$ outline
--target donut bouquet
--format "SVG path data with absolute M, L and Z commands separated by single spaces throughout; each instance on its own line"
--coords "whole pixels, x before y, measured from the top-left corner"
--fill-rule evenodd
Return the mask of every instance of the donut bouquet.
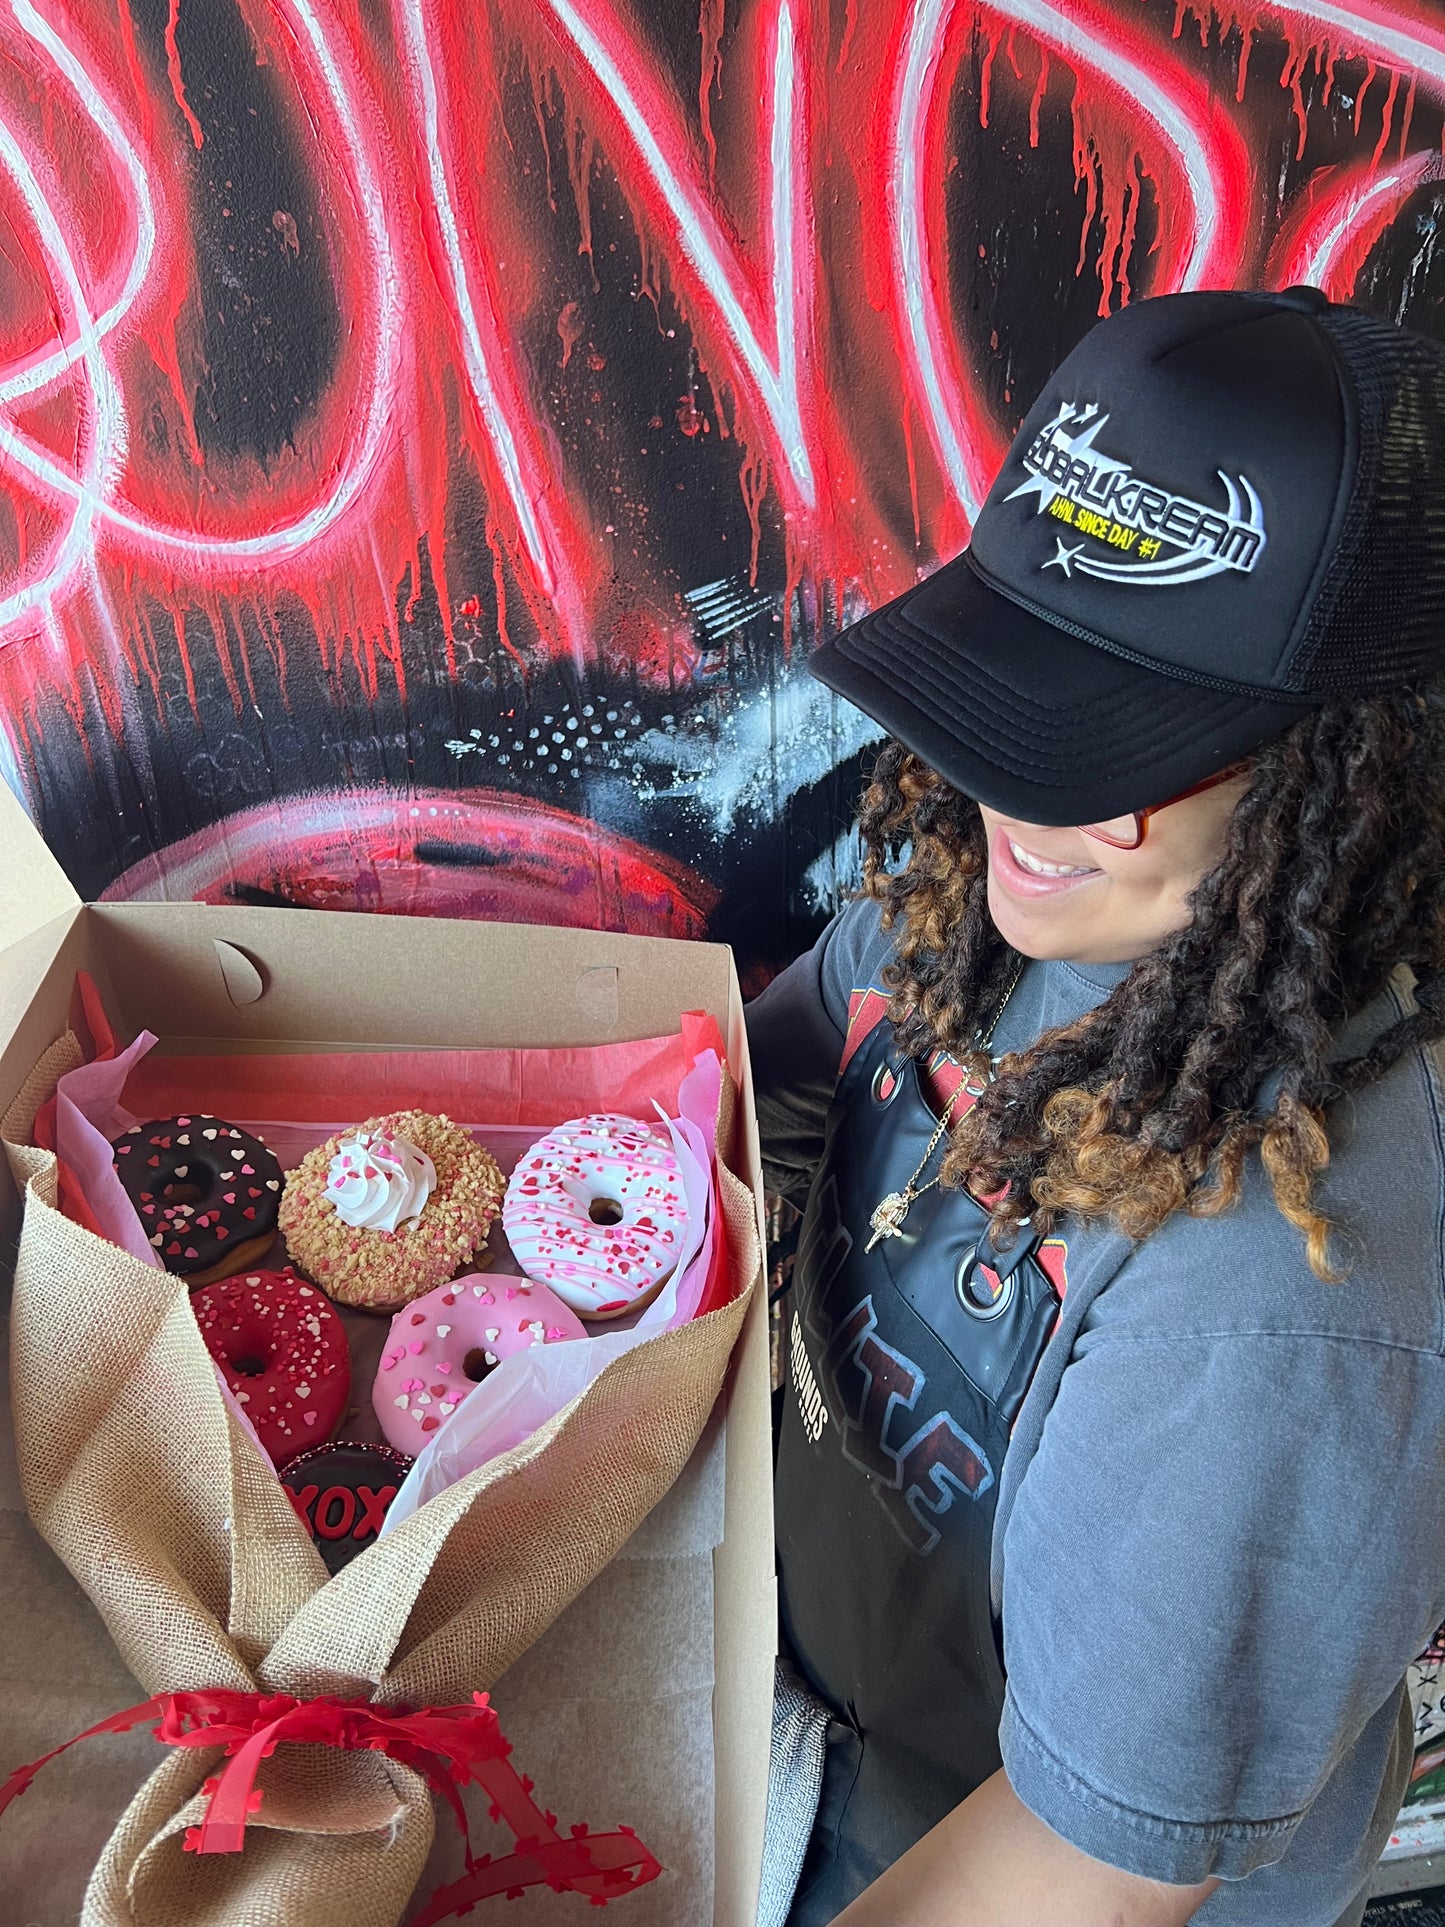
M 707 1146 L 698 1117 L 651 1121 L 610 1112 L 573 1117 L 524 1147 L 509 1180 L 478 1136 L 445 1116 L 410 1108 L 377 1115 L 322 1138 L 285 1169 L 257 1130 L 198 1112 L 128 1124 L 109 1142 L 115 1176 L 144 1236 L 166 1269 L 185 1279 L 201 1335 L 241 1416 L 279 1472 L 332 1571 L 385 1530 L 386 1513 L 414 1459 L 427 1455 L 403 1510 L 533 1434 L 610 1360 L 651 1332 L 694 1316 L 714 1257 L 716 1224 Z M 372 1418 L 385 1443 L 349 1440 L 341 1459 L 330 1442 L 351 1411 L 352 1352 L 343 1312 L 393 1314 L 375 1374 Z M 620 1326 L 637 1335 L 552 1369 L 541 1348 Z M 710 1078 L 693 1073 L 678 1096 L 705 1121 L 717 1102 Z M 500 1217 L 512 1269 L 502 1275 L 463 1268 L 490 1262 L 489 1235 Z M 506 1371 L 482 1398 L 473 1395 L 509 1358 L 534 1352 L 523 1390 Z M 467 1423 L 437 1437 L 468 1399 Z
M 686 1019 L 676 1036 L 634 1044 L 379 1058 L 289 1050 L 210 1059 L 150 1053 L 155 1039 L 59 1039 L 2 1123 L 11 1165 L 28 1194 L 14 1304 L 15 1416 L 22 1482 L 35 1525 L 97 1602 L 128 1666 L 156 1701 L 205 1685 L 315 1723 L 321 1705 L 428 1707 L 460 1718 L 616 1554 L 685 1464 L 713 1407 L 759 1266 L 754 1197 L 725 1159 L 733 1098 L 716 1029 Z M 236 1837 L 269 1828 L 266 1853 L 187 1854 L 168 1843 L 218 1824 L 214 1750 L 174 1752 L 138 1793 L 96 1870 L 87 1921 L 208 1926 L 282 1917 L 300 1927 L 350 1927 L 361 1890 L 376 1927 L 400 1921 L 430 1846 L 433 1775 L 409 1741 L 385 1760 L 365 1741 L 335 1737 L 322 1783 L 285 1750 L 257 1753 Z M 453 1911 L 535 1879 L 613 1898 L 658 1870 L 632 1834 L 602 1835 L 582 1854 L 533 1807 L 540 1844 L 527 1866 L 475 1861 L 446 1894 Z M 497 1809 L 532 1826 L 509 1783 Z M 334 1079 L 354 1117 L 338 1123 Z

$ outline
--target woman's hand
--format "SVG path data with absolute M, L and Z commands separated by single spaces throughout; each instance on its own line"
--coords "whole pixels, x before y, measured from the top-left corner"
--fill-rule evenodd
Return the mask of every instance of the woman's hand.
M 1044 1927 L 1184 1927 L 1218 1884 L 1214 1878 L 1192 1887 L 1170 1886 L 1118 1870 L 1081 1852 L 1039 1820 L 1018 1800 L 1002 1768 L 924 1837 L 837 1918 L 833 1927 Z

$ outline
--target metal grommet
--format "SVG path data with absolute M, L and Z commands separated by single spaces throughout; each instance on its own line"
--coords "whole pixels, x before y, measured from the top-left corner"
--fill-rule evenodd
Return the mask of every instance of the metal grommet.
M 977 1246 L 968 1246 L 960 1258 L 955 1277 L 955 1294 L 962 1309 L 975 1318 L 988 1321 L 999 1316 L 1008 1308 L 1014 1294 L 1014 1271 L 1002 1278 L 981 1262 Z
M 891 1102 L 897 1094 L 901 1081 L 897 1068 L 885 1059 L 876 1069 L 871 1084 L 871 1095 L 878 1104 L 885 1105 Z

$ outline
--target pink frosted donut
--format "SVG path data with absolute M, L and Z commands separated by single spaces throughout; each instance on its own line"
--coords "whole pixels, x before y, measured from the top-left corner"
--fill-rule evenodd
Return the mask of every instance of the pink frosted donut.
M 577 1316 L 545 1287 L 523 1277 L 469 1273 L 416 1299 L 393 1317 L 373 1388 L 373 1404 L 387 1441 L 402 1452 L 416 1455 L 471 1391 L 502 1359 L 536 1345 L 587 1337 Z
M 527 1275 L 545 1284 L 583 1317 L 606 1320 L 648 1304 L 675 1268 L 688 1217 L 683 1177 L 665 1129 L 617 1114 L 595 1114 L 565 1123 L 533 1145 L 509 1179 L 503 1206 L 503 1225 L 515 1259 Z

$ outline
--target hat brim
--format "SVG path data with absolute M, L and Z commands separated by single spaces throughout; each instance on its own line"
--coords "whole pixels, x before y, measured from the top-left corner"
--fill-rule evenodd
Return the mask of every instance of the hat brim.
M 845 629 L 815 652 L 808 665 L 815 676 L 877 721 L 960 791 L 1011 817 L 1049 827 L 1098 822 L 1175 797 L 1290 726 L 1314 707 L 1205 685 L 1158 672 L 1067 632 L 1019 605 L 983 580 L 964 552 L 915 588 Z

